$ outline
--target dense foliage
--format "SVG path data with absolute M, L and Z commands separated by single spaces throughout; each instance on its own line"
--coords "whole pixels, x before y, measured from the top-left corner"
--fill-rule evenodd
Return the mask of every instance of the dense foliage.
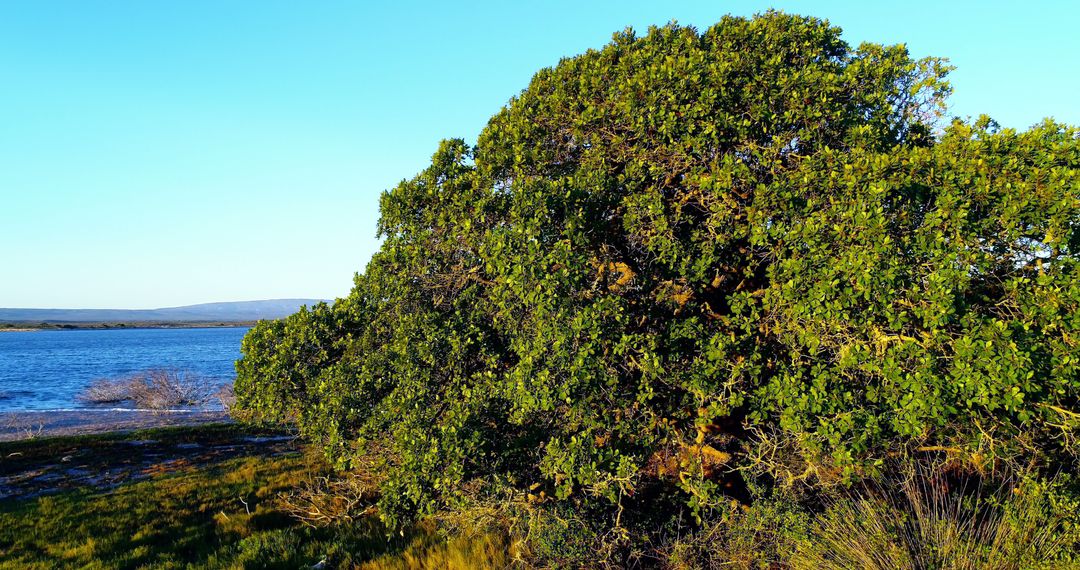
M 237 384 L 239 407 L 251 417 L 294 422 L 344 468 L 376 449 L 388 463 L 380 513 L 391 524 L 450 505 L 479 488 L 515 492 L 551 508 L 600 509 L 618 527 L 625 504 L 672 496 L 700 514 L 718 508 L 748 480 L 825 484 L 871 470 L 897 451 L 938 450 L 978 465 L 1072 459 L 1080 388 L 1080 143 L 1077 130 L 1048 121 L 1025 132 L 997 128 L 988 118 L 934 130 L 949 91 L 942 60 L 912 60 L 903 46 L 847 45 L 836 28 L 816 19 L 769 13 L 749 19 L 728 17 L 704 32 L 677 26 L 616 34 L 611 44 L 538 72 L 527 89 L 491 119 L 474 148 L 457 139 L 442 143 L 427 169 L 382 196 L 379 232 L 384 242 L 347 298 L 254 327 L 245 339 Z

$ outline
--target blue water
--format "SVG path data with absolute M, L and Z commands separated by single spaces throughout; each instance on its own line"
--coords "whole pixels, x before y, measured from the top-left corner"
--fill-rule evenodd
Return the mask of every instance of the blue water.
M 240 355 L 240 342 L 248 328 L 191 328 L 182 329 L 58 330 L 22 332 L 0 332 L 0 411 L 49 410 L 95 408 L 77 401 L 76 397 L 90 382 L 102 378 L 115 378 L 150 369 L 161 368 L 175 369 L 193 373 L 216 385 L 230 383 L 235 377 L 234 362 Z

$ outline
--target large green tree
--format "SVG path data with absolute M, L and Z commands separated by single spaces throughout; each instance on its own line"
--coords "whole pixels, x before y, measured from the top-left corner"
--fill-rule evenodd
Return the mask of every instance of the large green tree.
M 847 45 L 836 28 L 816 19 L 771 13 L 748 19 L 729 17 L 703 32 L 677 25 L 616 34 L 611 44 L 540 71 L 525 90 L 490 120 L 474 148 L 459 140 L 443 142 L 426 171 L 382 195 L 379 233 L 385 240 L 348 298 L 254 327 L 245 340 L 236 388 L 241 409 L 255 417 L 294 421 L 344 467 L 376 451 L 388 461 L 381 513 L 391 522 L 454 503 L 465 488 L 487 485 L 546 495 L 553 502 L 621 504 L 648 489 L 670 489 L 697 510 L 721 501 L 733 469 L 789 482 L 822 483 L 866 469 L 900 449 L 941 449 L 976 462 L 1070 456 L 1080 389 L 1080 144 L 1076 130 L 1049 121 L 1020 134 L 984 120 L 933 130 L 949 90 L 942 60 L 913 60 L 903 46 Z

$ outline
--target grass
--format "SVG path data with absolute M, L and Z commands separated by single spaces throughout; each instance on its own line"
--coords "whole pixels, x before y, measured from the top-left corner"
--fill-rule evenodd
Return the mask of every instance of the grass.
M 91 568 L 235 568 L 478 569 L 515 567 L 518 552 L 543 567 L 580 567 L 572 560 L 592 558 L 566 545 L 604 546 L 569 526 L 548 538 L 544 524 L 529 526 L 530 542 L 514 541 L 499 531 L 467 533 L 466 529 L 502 528 L 470 520 L 470 515 L 492 515 L 486 511 L 454 513 L 439 519 L 441 527 L 453 531 L 448 539 L 432 519 L 401 533 L 388 533 L 375 516 L 351 516 L 336 524 L 309 526 L 290 515 L 306 496 L 297 489 L 322 489 L 329 470 L 322 458 L 274 432 L 230 424 L 180 428 L 161 428 L 121 434 L 54 438 L 0 444 L 0 492 L 21 474 L 63 473 L 61 464 L 96 473 L 132 471 L 140 476 L 111 480 L 106 487 L 83 487 L 30 498 L 0 500 L 0 569 Z M 781 496 L 759 501 L 749 507 L 736 505 L 700 526 L 674 527 L 641 562 L 671 569 L 722 568 L 1003 568 L 1075 568 L 1080 537 L 1080 498 L 1065 482 L 1024 480 L 1002 486 L 960 485 L 935 471 L 920 471 L 875 482 L 837 497 L 817 513 Z M 373 504 L 366 494 L 359 513 Z M 592 567 L 608 567 L 601 556 Z M 330 495 L 350 496 L 339 489 Z
M 927 568 L 947 570 L 978 570 L 991 568 L 1000 570 L 1061 569 L 1080 567 L 1075 550 L 1078 540 L 1076 510 L 1079 505 L 1072 494 L 1063 494 L 1057 481 L 1022 479 L 988 487 L 979 482 L 950 480 L 946 473 L 915 469 L 898 480 L 873 483 L 836 500 L 811 523 L 809 534 L 800 541 L 790 565 L 796 570 Z
M 326 472 L 326 466 L 312 454 L 296 452 L 282 455 L 237 457 L 204 465 L 191 464 L 106 490 L 87 488 L 28 499 L 0 501 L 0 568 L 306 568 L 322 563 L 324 568 L 502 568 L 510 563 L 506 542 L 495 535 L 447 540 L 425 525 L 391 537 L 373 516 L 345 525 L 315 528 L 301 524 L 280 508 L 279 495 Z M 249 435 L 253 432 L 236 426 L 209 426 L 193 428 L 167 428 L 114 436 L 54 438 L 0 445 L 0 467 L 10 473 L 75 449 L 93 449 L 103 470 L 112 462 L 121 461 L 131 448 L 123 442 L 153 439 L 159 442 L 205 444 Z

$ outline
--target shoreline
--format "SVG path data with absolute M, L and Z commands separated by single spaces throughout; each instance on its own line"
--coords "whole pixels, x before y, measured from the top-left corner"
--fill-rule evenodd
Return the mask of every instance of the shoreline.
M 43 322 L 39 323 L 23 322 L 16 323 L 0 321 L 0 332 L 24 332 L 47 331 L 88 330 L 126 330 L 159 329 L 246 328 L 252 327 L 259 321 L 134 321 L 100 322 L 93 321 L 81 322 Z
M 175 426 L 194 426 L 213 423 L 233 423 L 231 418 L 226 411 L 155 411 L 107 409 L 40 411 L 18 411 L 0 412 L 0 441 L 14 441 L 44 437 L 80 435 L 122 432 L 151 428 Z

